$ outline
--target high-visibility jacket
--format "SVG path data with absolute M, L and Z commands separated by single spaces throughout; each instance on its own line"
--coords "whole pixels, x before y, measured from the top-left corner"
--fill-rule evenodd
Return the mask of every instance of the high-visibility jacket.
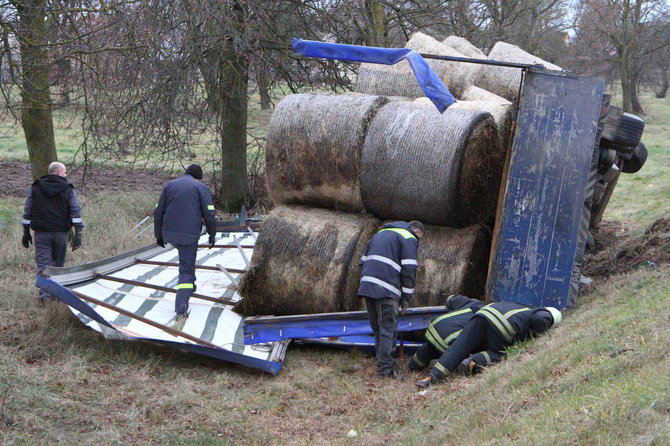
M 416 272 L 418 265 L 418 239 L 407 222 L 399 222 L 386 223 L 381 231 L 375 234 L 366 247 L 365 255 L 361 259 L 362 268 L 358 295 L 375 299 L 388 298 L 411 301 L 414 292 Z
M 476 312 L 475 317 L 482 317 L 488 320 L 491 325 L 505 341 L 509 345 L 517 341 L 522 341 L 533 335 L 538 335 L 548 330 L 553 325 L 553 317 L 550 312 L 543 307 L 536 307 L 510 302 L 497 302 L 486 305 Z
M 444 352 L 451 345 L 461 332 L 466 323 L 471 319 L 478 310 L 484 306 L 484 302 L 459 295 L 452 295 L 447 298 L 446 305 L 448 312 L 434 319 L 429 325 L 425 334 L 426 340 L 436 349 L 440 352 Z
M 180 177 L 169 182 L 164 186 L 154 213 L 154 229 L 155 237 L 174 244 L 184 245 L 196 243 L 200 236 L 203 220 L 210 235 L 216 235 L 216 222 L 213 202 L 209 190 L 202 182 L 195 179 L 190 174 L 185 174 Z

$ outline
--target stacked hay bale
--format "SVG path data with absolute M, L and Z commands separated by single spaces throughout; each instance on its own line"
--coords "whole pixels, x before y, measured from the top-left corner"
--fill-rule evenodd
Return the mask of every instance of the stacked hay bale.
M 463 98 L 451 106 L 451 108 L 458 109 L 463 109 L 476 110 L 490 113 L 494 120 L 499 136 L 500 136 L 503 149 L 507 147 L 510 138 L 514 116 L 514 108 L 512 103 L 498 96 L 472 86 L 466 90 Z M 465 98 L 472 89 L 477 89 L 488 94 L 489 96 L 497 98 L 499 100 L 469 100 Z M 432 104 L 428 98 L 417 98 L 414 102 L 428 106 Z
M 487 59 L 486 55 L 478 48 L 472 44 L 466 39 L 462 37 L 456 36 L 450 36 L 442 41 L 442 43 L 454 49 L 465 56 L 465 57 L 479 59 Z
M 384 221 L 420 220 L 426 224 L 426 237 L 420 244 L 415 305 L 441 305 L 448 294 L 457 293 L 483 299 L 491 237 L 489 225 L 495 212 L 507 140 L 513 117 L 512 99 L 518 88 L 518 70 L 428 59 L 430 65 L 460 101 L 441 114 L 425 98 L 414 102 L 406 100 L 425 97 L 407 61 L 392 66 L 361 64 L 355 95 L 295 95 L 285 98 L 276 108 L 269 127 L 266 169 L 270 193 L 277 206 L 265 220 L 252 260 L 252 265 L 240 284 L 240 293 L 244 298 L 236 309 L 246 315 L 317 313 L 361 309 L 362 302 L 356 296 L 360 274 L 359 261 L 368 242 Z M 406 46 L 423 53 L 483 59 L 487 56 L 464 39 L 452 36 L 441 42 L 417 32 Z M 542 62 L 536 58 L 530 62 L 503 44 L 496 45 L 488 58 L 528 63 Z
M 356 92 L 376 95 L 391 96 L 399 96 L 407 98 L 417 98 L 425 96 L 418 83 L 409 63 L 404 60 L 394 65 L 361 64 L 356 84 Z M 474 64 L 446 61 L 435 59 L 426 59 L 427 63 L 453 94 L 457 97 L 469 86 L 473 83 L 479 66 Z M 422 53 L 443 56 L 466 57 L 455 49 L 440 42 L 432 37 L 422 33 L 414 33 L 404 47 Z
M 265 220 L 254 250 L 251 267 L 240 283 L 239 292 L 244 298 L 234 309 L 246 316 L 264 314 L 282 315 L 346 311 L 360 308 L 361 303 L 356 294 L 360 274 L 359 261 L 369 240 L 378 228 L 380 222 L 372 217 L 359 214 L 349 214 L 311 207 L 280 205 L 273 210 Z
M 318 94 L 296 94 L 284 98 L 273 113 L 268 132 L 268 143 L 266 151 L 267 171 L 270 195 L 275 203 L 300 204 L 349 212 L 359 212 L 363 210 L 360 189 L 360 155 L 368 125 L 375 113 L 388 100 L 382 97 L 358 94 L 332 95 Z
M 371 123 L 363 148 L 361 163 L 361 191 L 365 209 L 380 218 L 388 220 L 419 220 L 425 223 L 456 227 L 463 227 L 485 220 L 492 215 L 496 203 L 504 155 L 494 121 L 489 113 L 450 107 L 441 115 L 434 107 L 410 102 L 390 102 L 380 109 Z
M 517 97 L 522 75 L 522 70 L 518 68 L 504 67 L 487 65 L 482 67 L 475 82 L 476 85 L 505 98 L 513 102 Z M 526 52 L 517 46 L 497 41 L 487 57 L 491 60 L 529 64 L 542 64 L 546 69 L 555 70 L 561 70 L 561 68 L 529 53 Z
M 463 229 L 435 226 L 426 226 L 426 237 L 420 242 L 419 259 L 419 267 L 417 273 L 417 282 L 413 306 L 424 306 L 443 305 L 445 298 L 451 294 L 462 294 L 470 297 L 479 298 L 484 296 L 488 262 L 491 240 L 491 232 L 488 226 L 484 224 L 478 224 Z

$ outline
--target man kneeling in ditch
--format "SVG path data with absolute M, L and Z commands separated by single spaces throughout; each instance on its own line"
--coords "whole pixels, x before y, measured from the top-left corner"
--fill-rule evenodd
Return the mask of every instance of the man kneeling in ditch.
M 562 318 L 561 312 L 557 309 L 552 307 L 536 307 L 510 302 L 499 302 L 487 305 L 478 310 L 465 325 L 458 336 L 439 358 L 427 376 L 418 381 L 416 385 L 421 388 L 426 388 L 432 384 L 443 382 L 447 375 L 456 371 L 464 375 L 470 375 L 478 372 L 484 366 L 501 360 L 506 353 L 506 349 L 518 341 L 522 341 L 540 334 L 561 322 Z

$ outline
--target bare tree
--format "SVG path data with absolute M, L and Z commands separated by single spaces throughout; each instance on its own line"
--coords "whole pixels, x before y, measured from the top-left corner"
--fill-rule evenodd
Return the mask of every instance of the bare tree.
M 667 43 L 650 44 L 646 30 L 656 17 L 668 13 L 668 3 L 663 0 L 587 0 L 582 2 L 577 30 L 578 45 L 591 48 L 591 56 L 600 63 L 609 64 L 617 70 L 621 83 L 624 110 L 632 113 L 643 114 L 643 109 L 638 96 L 638 91 L 643 74 L 645 56 L 667 45 Z

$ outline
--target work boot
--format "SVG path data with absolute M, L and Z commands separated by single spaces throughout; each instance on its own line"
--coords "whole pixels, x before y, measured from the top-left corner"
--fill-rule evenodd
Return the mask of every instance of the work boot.
M 482 368 L 476 363 L 475 358 L 471 356 L 462 361 L 458 366 L 457 369 L 458 374 L 465 376 L 470 376 L 476 374 L 480 372 Z
M 416 382 L 417 387 L 424 389 L 428 388 L 430 385 L 445 382 L 446 376 L 440 372 L 434 369 L 432 369 L 429 375 L 423 378 Z
M 172 324 L 171 323 L 171 328 L 178 331 L 183 331 L 183 329 L 188 318 L 190 314 L 190 311 L 189 311 L 185 313 L 176 313 L 176 315 Z
M 416 382 L 416 386 L 422 389 L 427 389 L 432 383 L 432 376 L 428 375 Z

